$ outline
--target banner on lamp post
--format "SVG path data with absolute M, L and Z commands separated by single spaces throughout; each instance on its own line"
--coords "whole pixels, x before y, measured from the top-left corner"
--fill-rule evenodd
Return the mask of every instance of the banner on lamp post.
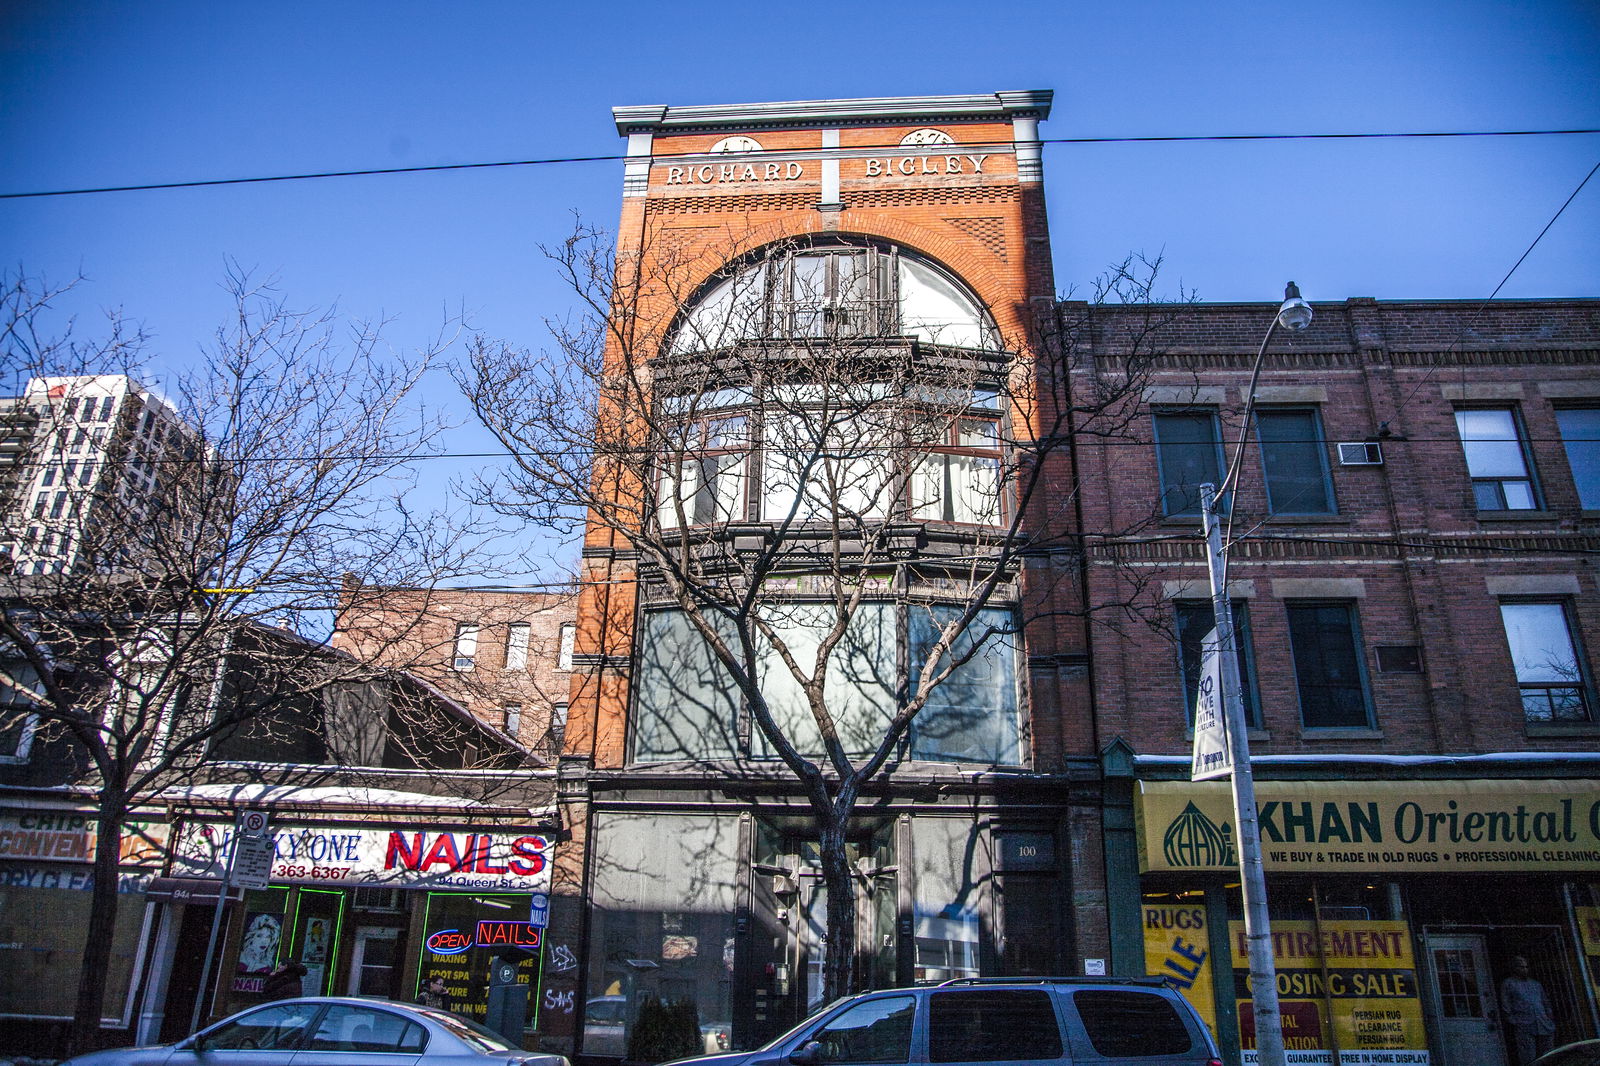
M 1213 627 L 1203 641 L 1200 673 L 1197 688 L 1193 728 L 1194 735 L 1191 780 L 1200 781 L 1228 776 L 1232 772 L 1233 764 L 1223 699 L 1222 669 L 1219 630 Z

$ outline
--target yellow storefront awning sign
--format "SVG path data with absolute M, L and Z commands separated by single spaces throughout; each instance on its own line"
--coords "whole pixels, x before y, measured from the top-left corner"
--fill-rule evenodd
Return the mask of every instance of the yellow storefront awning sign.
M 1579 780 L 1321 781 L 1260 781 L 1255 783 L 1264 866 L 1275 871 L 1344 869 L 1377 872 L 1600 871 L 1600 780 Z M 1135 800 L 1141 871 L 1221 871 L 1238 869 L 1231 790 L 1225 782 L 1141 781 Z

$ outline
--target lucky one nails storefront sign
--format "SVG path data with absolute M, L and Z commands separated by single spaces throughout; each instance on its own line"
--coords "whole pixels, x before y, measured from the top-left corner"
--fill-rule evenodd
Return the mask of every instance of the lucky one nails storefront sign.
M 273 830 L 274 850 L 271 877 L 272 882 L 322 885 L 385 885 L 393 887 L 525 892 L 550 890 L 550 838 L 529 832 L 495 832 L 467 829 L 356 828 L 347 826 L 287 826 Z M 221 879 L 232 840 L 232 824 L 186 823 L 181 833 L 174 865 L 179 876 Z
M 1310 870 L 1337 866 L 1355 871 L 1572 871 L 1600 869 L 1600 780 L 1493 780 L 1396 782 L 1256 781 L 1263 861 L 1269 871 Z M 1237 869 L 1236 835 L 1230 789 L 1226 782 L 1145 782 L 1141 782 L 1136 804 L 1141 867 L 1145 872 Z

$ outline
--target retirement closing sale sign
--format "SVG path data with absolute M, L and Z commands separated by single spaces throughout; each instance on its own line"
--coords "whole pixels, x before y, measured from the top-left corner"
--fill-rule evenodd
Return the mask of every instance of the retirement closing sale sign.
M 1289 1064 L 1337 1063 L 1341 1066 L 1426 1066 L 1430 1061 L 1409 930 L 1404 921 L 1325 921 L 1272 923 L 1283 1038 Z M 1228 926 L 1245 1063 L 1256 1063 L 1255 1029 L 1248 989 L 1248 950 L 1242 921 Z
M 1335 867 L 1353 871 L 1474 872 L 1517 870 L 1600 871 L 1600 780 L 1350 781 L 1256 781 L 1263 860 L 1267 870 L 1324 870 Z M 1142 871 L 1236 870 L 1238 862 L 1230 788 L 1223 782 L 1155 782 L 1141 781 L 1135 808 Z

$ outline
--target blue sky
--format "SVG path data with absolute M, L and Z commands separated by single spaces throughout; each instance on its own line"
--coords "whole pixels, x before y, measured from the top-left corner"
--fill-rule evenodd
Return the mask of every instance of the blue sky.
M 0 192 L 619 153 L 610 107 L 1052 88 L 1057 98 L 1044 137 L 1600 128 L 1600 6 L 1588 2 L 1096 3 L 809 3 L 804 5 L 274 2 L 9 2 L 0 13 Z M 220 283 L 228 259 L 275 277 L 290 302 L 396 319 L 390 337 L 403 345 L 435 330 L 448 309 L 467 308 L 477 328 L 538 347 L 541 321 L 568 306 L 536 248 L 569 234 L 574 216 L 609 228 L 618 214 L 620 162 L 591 163 L 0 201 L 0 251 L 7 266 L 58 279 L 84 273 L 74 310 L 120 307 L 152 332 L 152 369 L 189 358 L 227 309 Z M 1600 136 L 1448 140 L 1064 145 L 1046 147 L 1046 178 L 1057 284 L 1080 287 L 1128 252 L 1164 255 L 1169 294 L 1181 284 L 1205 300 L 1275 300 L 1290 277 L 1314 303 L 1351 297 L 1484 299 L 1600 158 Z M 1594 179 L 1500 293 L 1504 297 L 1600 296 L 1600 177 Z M 483 442 L 463 429 L 462 450 Z

